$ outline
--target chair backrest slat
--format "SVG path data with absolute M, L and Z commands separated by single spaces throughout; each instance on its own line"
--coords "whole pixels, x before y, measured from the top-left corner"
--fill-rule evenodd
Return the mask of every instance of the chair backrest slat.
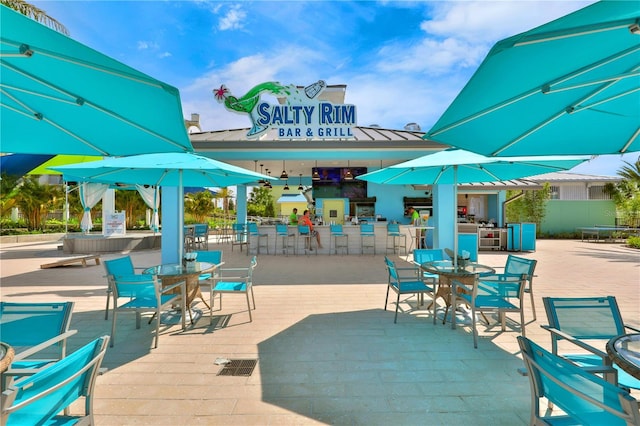
M 204 262 L 216 264 L 220 264 L 222 262 L 222 258 L 223 252 L 220 250 L 213 250 L 211 251 L 198 251 L 194 252 L 197 254 L 196 260 L 200 262 Z
M 114 285 L 113 290 L 115 300 L 119 297 L 125 297 L 149 299 L 155 301 L 159 296 L 159 287 L 155 275 L 145 274 L 130 274 L 128 275 L 119 275 L 114 278 Z
M 4 394 L 2 410 L 4 415 L 8 415 L 7 424 L 43 424 L 81 397 L 89 398 L 93 389 L 97 373 L 104 355 L 109 337 L 103 336 L 84 346 L 65 358 L 31 376 L 14 382 Z M 85 404 L 90 408 L 91 404 Z
M 309 234 L 310 232 L 310 227 L 307 225 L 298 225 L 298 232 L 301 234 Z
M 360 226 L 360 230 L 361 234 L 365 235 L 369 234 L 368 235 L 374 234 L 374 225 L 372 224 L 361 224 Z
M 135 272 L 133 263 L 130 256 L 124 256 L 124 257 L 108 260 L 103 262 L 107 275 L 121 275 L 134 274 Z
M 550 327 L 561 330 L 580 340 L 597 339 L 608 339 L 625 333 L 624 323 L 614 296 L 604 297 L 570 298 L 560 298 L 544 297 L 543 301 Z
M 387 232 L 391 234 L 399 234 L 400 232 L 399 224 L 395 223 L 388 223 L 387 226 Z
M 12 346 L 14 349 L 32 347 L 68 331 L 70 325 L 74 302 L 40 303 L 24 303 L 0 302 L 0 337 L 2 341 Z
M 612 425 L 639 424 L 640 415 L 637 408 L 637 401 L 624 390 L 607 382 L 600 377 L 584 370 L 568 361 L 551 353 L 524 337 L 517 336 L 530 377 L 532 393 L 532 415 L 539 418 L 539 398 L 546 398 L 562 409 L 569 416 L 581 424 L 601 424 Z
M 421 264 L 427 262 L 440 261 L 445 260 L 444 253 L 444 249 L 415 249 L 413 252 L 414 263 Z
M 396 284 L 398 288 L 400 287 L 399 278 L 396 267 L 394 262 L 390 260 L 386 255 L 385 257 L 385 263 L 387 267 L 389 274 L 390 283 L 396 283 Z
M 534 260 L 520 257 L 512 255 L 509 255 L 506 262 L 505 267 L 505 274 L 523 274 L 527 276 L 527 280 L 531 280 L 533 276 L 535 268 L 537 262 Z

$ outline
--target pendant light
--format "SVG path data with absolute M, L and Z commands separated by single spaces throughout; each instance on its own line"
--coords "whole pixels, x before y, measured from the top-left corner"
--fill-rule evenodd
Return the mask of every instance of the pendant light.
M 288 180 L 285 184 L 284 188 L 282 189 L 285 191 L 289 191 L 290 189 L 288 185 Z
M 288 179 L 288 175 L 286 171 L 285 165 L 285 161 L 283 159 L 283 170 L 280 176 L 280 179 Z
M 297 189 L 297 190 L 301 191 L 304 190 L 304 189 L 301 183 L 301 178 L 302 174 L 299 174 L 299 185 Z
M 270 190 L 272 187 L 272 185 L 270 181 L 271 172 L 269 170 L 268 172 L 269 180 L 266 181 L 265 187 L 269 188 Z
M 262 180 L 263 186 L 263 187 L 268 188 L 270 187 L 270 183 L 269 180 L 265 179 Z M 267 173 L 270 177 L 270 172 L 268 168 L 266 170 L 265 168 L 265 173 Z
M 261 179 L 257 181 L 259 182 L 257 183 L 262 184 L 266 183 L 265 179 L 261 178 Z M 259 173 L 263 174 L 263 164 L 260 164 L 261 170 L 261 172 Z
M 312 174 L 312 179 L 313 181 L 317 181 L 320 180 L 320 176 L 318 171 L 317 160 L 315 162 L 315 167 Z
M 346 171 L 344 176 L 344 180 L 353 180 L 354 178 L 354 177 L 350 169 L 350 163 L 348 159 L 348 166 L 347 171 Z

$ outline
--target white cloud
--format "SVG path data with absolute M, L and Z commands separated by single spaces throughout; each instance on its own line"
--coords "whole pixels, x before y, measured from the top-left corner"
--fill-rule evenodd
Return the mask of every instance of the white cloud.
M 158 44 L 154 42 L 146 41 L 139 41 L 138 40 L 137 45 L 138 50 L 147 50 L 151 49 L 154 50 L 159 48 Z
M 244 21 L 247 15 L 240 5 L 233 5 L 229 10 L 224 16 L 219 19 L 218 28 L 222 31 L 240 29 L 244 28 Z
M 323 61 L 317 52 L 295 46 L 291 46 L 287 48 L 280 48 L 272 53 L 265 53 L 241 58 L 218 69 L 213 69 L 200 77 L 187 87 L 180 88 L 184 114 L 199 113 L 203 130 L 216 130 L 249 127 L 249 122 L 245 114 L 235 114 L 226 110 L 223 105 L 218 103 L 213 96 L 212 90 L 223 84 L 230 90 L 233 95 L 240 97 L 255 85 L 268 81 L 279 81 L 283 84 L 302 84 L 313 81 L 318 80 L 317 72 L 314 68 L 315 63 Z

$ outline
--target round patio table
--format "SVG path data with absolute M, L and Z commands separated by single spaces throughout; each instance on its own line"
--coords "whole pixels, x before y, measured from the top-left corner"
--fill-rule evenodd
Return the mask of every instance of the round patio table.
M 440 297 L 444 299 L 446 308 L 443 320 L 444 325 L 446 321 L 446 316 L 451 304 L 451 294 L 452 280 L 456 280 L 465 285 L 473 286 L 475 282 L 476 276 L 495 274 L 495 269 L 489 266 L 467 261 L 456 265 L 450 260 L 444 260 L 442 261 L 434 261 L 422 263 L 419 267 L 424 271 L 432 274 L 436 274 L 439 276 L 437 288 L 433 303 Z
M 640 333 L 634 333 L 613 337 L 615 338 L 610 339 L 606 346 L 606 350 L 612 362 L 616 363 L 620 368 L 632 376 L 636 378 L 640 379 Z
M 163 286 L 171 285 L 184 280 L 186 283 L 186 305 L 189 310 L 193 301 L 196 297 L 200 297 L 204 304 L 210 309 L 209 305 L 200 291 L 199 278 L 201 274 L 213 271 L 216 267 L 216 264 L 205 262 L 196 262 L 190 262 L 186 265 L 178 264 L 164 264 L 158 265 L 148 268 L 143 271 L 144 274 L 150 274 L 158 276 Z M 179 292 L 178 288 L 175 292 Z

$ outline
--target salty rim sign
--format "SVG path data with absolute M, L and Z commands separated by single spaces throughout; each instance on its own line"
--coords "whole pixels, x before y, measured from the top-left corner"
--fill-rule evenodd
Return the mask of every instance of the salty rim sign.
M 277 129 L 278 139 L 354 139 L 353 130 L 357 122 L 355 105 L 336 104 L 318 99 L 318 95 L 326 88 L 326 83 L 321 80 L 302 89 L 294 85 L 283 86 L 276 82 L 265 82 L 254 87 L 240 98 L 234 97 L 227 88 L 223 85 L 213 91 L 216 100 L 231 111 L 247 114 L 251 120 L 252 126 L 247 134 L 247 138 L 258 138 L 270 128 Z M 261 102 L 261 96 L 264 92 L 285 100 L 284 104 L 272 105 L 266 102 Z

